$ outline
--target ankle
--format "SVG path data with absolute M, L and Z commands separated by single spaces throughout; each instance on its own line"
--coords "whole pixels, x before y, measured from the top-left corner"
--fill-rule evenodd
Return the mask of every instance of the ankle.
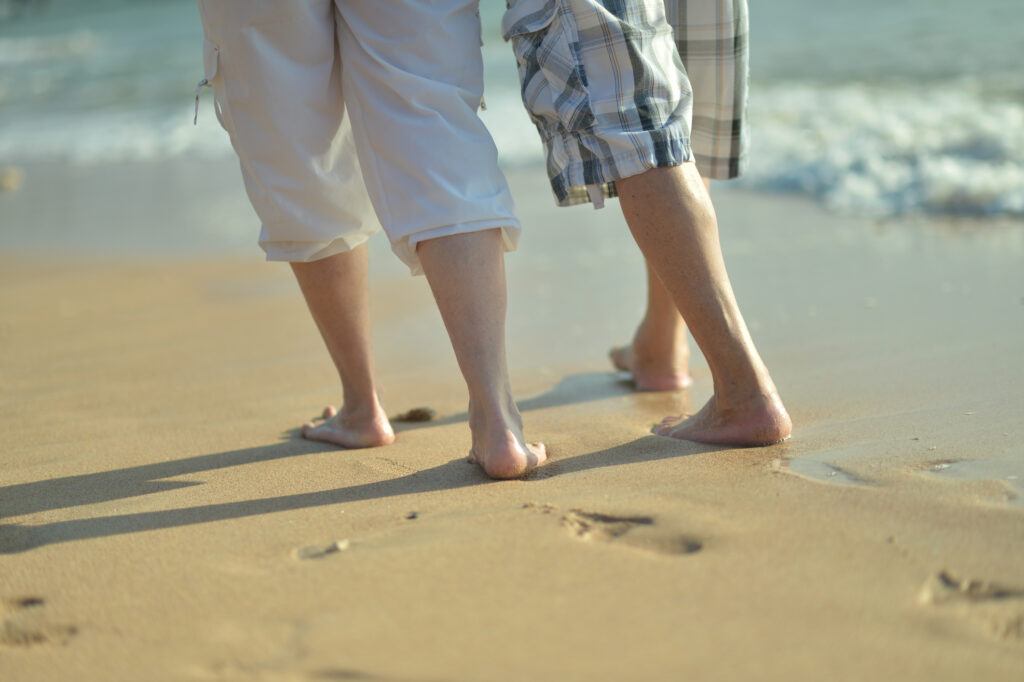
M 648 307 L 638 326 L 638 332 L 644 332 L 668 338 L 674 337 L 681 332 L 685 332 L 685 325 L 683 319 L 675 309 L 669 310 L 653 310 Z
M 481 398 L 471 398 L 468 411 L 471 427 L 490 429 L 505 429 L 512 428 L 521 431 L 522 427 L 522 418 L 510 392 L 502 392 L 495 395 L 488 395 Z
M 663 321 L 649 322 L 645 319 L 638 327 L 633 339 L 632 348 L 634 357 L 641 362 L 663 362 L 667 360 L 686 359 L 690 354 L 685 324 L 667 323 Z
M 715 381 L 713 398 L 716 408 L 722 411 L 742 410 L 754 406 L 777 403 L 781 406 L 781 399 L 776 387 L 769 377 L 765 378 L 760 376 L 740 382 L 732 381 Z
M 373 395 L 372 397 L 361 399 L 346 399 L 343 404 L 339 412 L 343 418 L 352 420 L 365 422 L 381 420 L 387 421 L 386 414 L 377 396 Z

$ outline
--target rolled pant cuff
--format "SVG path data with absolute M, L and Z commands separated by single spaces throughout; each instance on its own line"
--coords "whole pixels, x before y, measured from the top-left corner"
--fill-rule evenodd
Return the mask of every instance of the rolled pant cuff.
M 428 229 L 413 234 L 392 242 L 392 250 L 410 269 L 412 275 L 424 274 L 417 253 L 417 244 L 432 239 L 460 234 L 465 234 L 492 229 L 500 229 L 505 252 L 516 250 L 521 232 L 521 224 L 514 218 L 502 218 L 473 221 Z

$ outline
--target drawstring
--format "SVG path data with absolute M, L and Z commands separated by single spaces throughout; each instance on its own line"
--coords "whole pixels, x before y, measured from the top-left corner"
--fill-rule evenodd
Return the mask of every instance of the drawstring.
M 588 195 L 595 209 L 600 209 L 604 207 L 604 193 L 600 185 L 590 184 L 586 186 Z
M 210 85 L 208 79 L 205 78 L 198 82 L 195 91 L 194 125 L 197 125 L 201 92 L 204 87 L 208 87 Z

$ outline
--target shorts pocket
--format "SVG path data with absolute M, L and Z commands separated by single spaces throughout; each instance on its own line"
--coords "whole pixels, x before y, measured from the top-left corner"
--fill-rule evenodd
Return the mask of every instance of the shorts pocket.
M 504 40 L 508 41 L 513 37 L 537 32 L 542 30 L 551 24 L 558 9 L 558 4 L 556 0 L 511 0 L 506 11 L 503 16 L 501 28 Z
M 204 76 L 208 83 L 212 84 L 217 75 L 219 62 L 219 49 L 213 42 L 208 39 L 204 38 L 203 43 L 203 52 Z
M 213 88 L 214 96 L 214 110 L 220 124 L 229 135 L 233 135 L 233 128 L 228 106 L 224 80 L 220 68 L 221 52 L 219 46 L 208 38 L 204 38 L 203 49 L 204 76 L 206 84 Z
M 590 129 L 593 125 L 593 115 L 587 90 L 587 79 L 579 53 L 579 41 L 571 12 L 563 6 L 562 0 L 511 0 L 502 22 L 503 39 L 511 42 L 518 66 L 523 103 L 542 135 L 549 137 L 567 132 Z

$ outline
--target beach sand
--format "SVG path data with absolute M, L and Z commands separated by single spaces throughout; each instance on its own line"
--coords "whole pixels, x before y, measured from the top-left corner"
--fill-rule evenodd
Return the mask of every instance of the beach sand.
M 661 416 L 698 408 L 712 391 L 705 363 L 695 357 L 693 388 L 682 394 L 636 394 L 608 368 L 606 349 L 629 338 L 643 303 L 642 265 L 614 203 L 605 211 L 553 209 L 542 177 L 522 170 L 510 175 L 526 230 L 519 253 L 509 255 L 511 365 L 529 437 L 547 442 L 552 462 L 527 480 L 495 483 L 466 461 L 465 391 L 425 281 L 409 277 L 380 238 L 373 243 L 373 330 L 384 402 L 390 414 L 425 405 L 438 411 L 435 422 L 401 425 L 396 445 L 343 452 L 298 439 L 294 427 L 339 398 L 335 375 L 286 265 L 260 263 L 254 225 L 232 162 L 119 165 L 103 173 L 74 168 L 28 167 L 20 190 L 0 196 L 0 600 L 0 680 L 320 680 L 486 681 L 781 680 L 1019 680 L 1024 678 L 1024 227 L 1018 224 L 870 220 L 839 217 L 800 200 L 715 190 L 726 255 L 742 307 L 797 425 L 793 439 L 782 446 L 741 450 L 701 446 L 648 435 Z

